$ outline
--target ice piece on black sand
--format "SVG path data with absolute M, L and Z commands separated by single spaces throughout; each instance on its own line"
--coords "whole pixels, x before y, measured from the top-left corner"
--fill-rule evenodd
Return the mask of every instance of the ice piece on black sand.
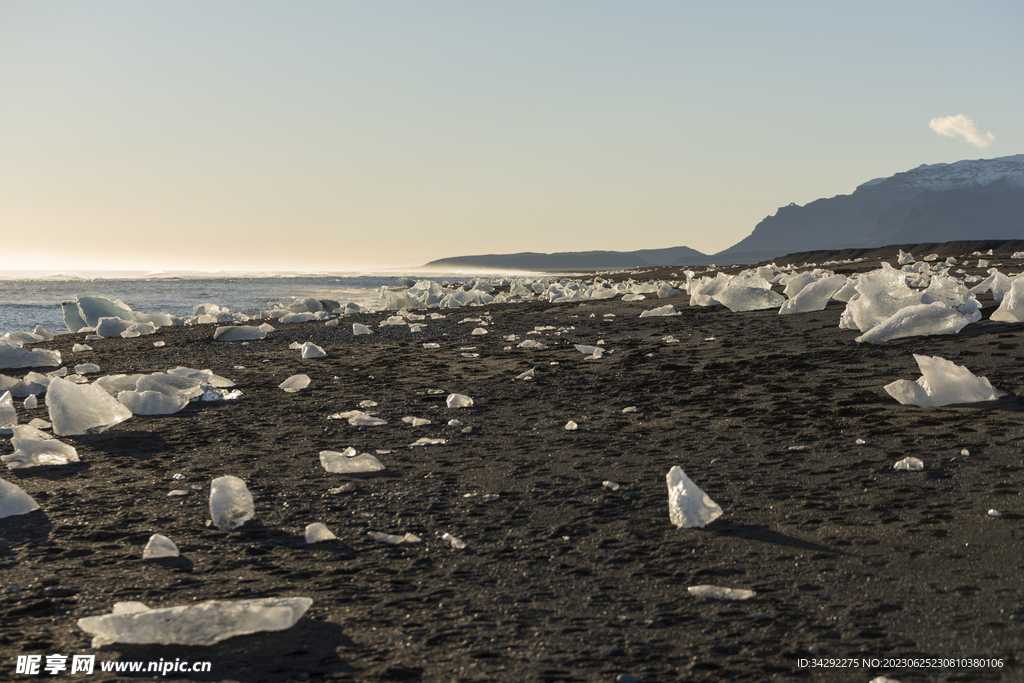
M 726 601 L 738 601 L 751 599 L 756 596 L 756 591 L 745 589 L 736 589 L 710 585 L 688 586 L 687 591 L 696 597 Z
M 678 527 L 683 528 L 703 527 L 723 514 L 722 509 L 688 477 L 680 467 L 674 465 L 666 476 L 668 488 L 670 521 Z
M 30 394 L 24 401 L 23 405 L 26 410 L 30 410 L 34 409 L 38 407 L 38 397 L 34 394 Z
M 372 334 L 372 330 L 365 325 L 358 323 L 353 323 L 352 329 L 355 336 Z
M 304 359 L 311 359 L 324 357 L 327 355 L 323 348 L 311 342 L 305 342 L 301 347 L 301 357 Z
M 47 391 L 47 406 L 54 433 L 60 436 L 102 432 L 110 427 L 133 417 L 130 410 L 101 388 L 91 384 L 76 384 L 60 378 L 52 378 Z
M 0 460 L 10 469 L 26 467 L 61 465 L 79 461 L 79 457 L 75 448 L 69 445 L 52 438 L 30 427 L 15 427 L 15 435 L 10 442 L 15 449 L 14 454 L 0 456 Z
M 237 528 L 254 517 L 254 504 L 253 499 L 243 480 L 234 476 L 228 475 L 214 479 L 211 486 L 210 501 L 211 516 L 215 525 L 223 531 L 229 531 Z
M 653 317 L 659 317 L 678 316 L 682 314 L 676 311 L 673 305 L 666 305 L 661 307 L 651 309 L 643 311 L 640 315 L 640 318 Z
M 47 367 L 59 367 L 61 363 L 61 356 L 59 352 L 42 349 L 28 350 L 20 344 L 0 340 L 0 368 Z
M 466 543 L 457 537 L 447 532 L 442 535 L 442 540 L 448 541 L 454 549 L 459 550 L 464 549 L 468 546 Z
M 565 424 L 564 429 L 568 431 L 573 431 L 578 430 L 578 424 L 571 420 Z
M 911 471 L 922 471 L 924 468 L 924 464 L 920 459 L 913 457 L 906 457 L 895 464 L 893 469 Z
M 150 538 L 143 551 L 143 560 L 162 558 L 165 557 L 178 557 L 180 552 L 176 544 L 167 537 L 160 534 L 154 534 Z
M 462 408 L 474 406 L 474 400 L 468 396 L 461 394 L 453 393 L 448 396 L 446 400 L 446 404 L 448 408 Z
M 234 341 L 246 341 L 259 340 L 265 338 L 267 333 L 259 327 L 245 326 L 223 326 L 216 328 L 214 335 L 214 340 L 227 342 Z
M 112 643 L 209 646 L 231 637 L 265 631 L 280 631 L 293 627 L 314 601 L 308 597 L 286 597 L 231 601 L 214 600 L 156 609 L 151 609 L 141 602 L 120 602 L 115 604 L 110 614 L 87 617 L 78 620 L 78 627 L 93 636 L 92 647 L 99 648 Z
M 11 393 L 7 390 L 0 398 L 0 429 L 12 429 L 17 423 L 17 413 L 14 407 Z
M 349 447 L 344 452 L 326 451 L 320 451 L 320 460 L 322 465 L 328 472 L 345 474 L 350 473 L 364 473 L 381 471 L 387 468 L 374 456 L 369 454 L 357 454 L 354 448 Z
M 308 387 L 310 383 L 310 378 L 304 374 L 298 374 L 290 377 L 278 386 L 285 391 L 291 393 L 297 392 Z
M 995 400 L 1006 395 L 993 387 L 987 378 L 976 376 L 966 368 L 937 356 L 931 357 L 914 354 L 922 375 L 915 383 L 908 380 L 898 380 L 885 386 L 885 391 L 902 404 L 923 407 L 932 407 Z
M 188 399 L 177 396 L 171 396 L 155 391 L 149 390 L 141 392 L 129 390 L 119 392 L 117 401 L 130 410 L 133 415 L 164 415 L 177 413 L 189 403 Z
M 307 525 L 305 532 L 305 540 L 307 544 L 311 544 L 324 541 L 337 539 L 337 536 L 332 532 L 322 523 L 317 522 Z
M 393 545 L 407 545 L 420 543 L 422 539 L 414 534 L 408 533 L 401 535 L 389 534 L 381 532 L 371 532 L 368 533 L 375 540 L 382 543 Z
M 0 479 L 0 519 L 11 516 L 25 514 L 39 508 L 34 499 L 18 486 L 1 478 Z

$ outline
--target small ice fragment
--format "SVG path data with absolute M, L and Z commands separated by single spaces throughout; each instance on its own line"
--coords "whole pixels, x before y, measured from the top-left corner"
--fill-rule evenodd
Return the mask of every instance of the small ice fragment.
M 176 557 L 181 554 L 176 544 L 167 537 L 160 534 L 154 534 L 150 538 L 143 551 L 142 558 L 145 560 L 166 557 Z
M 605 350 L 599 346 L 575 344 L 575 348 L 580 352 L 586 355 L 596 358 L 600 358 L 605 352 Z
M 1002 517 L 1003 513 L 995 509 L 989 509 L 987 513 L 988 516 L 995 517 Z
M 522 373 L 515 378 L 517 380 L 530 380 L 534 379 L 535 374 L 535 370 L 532 368 Z
M 34 394 L 30 394 L 24 401 L 23 405 L 25 409 L 30 410 L 34 409 L 38 407 L 38 397 Z
M 462 408 L 474 406 L 474 400 L 468 396 L 462 394 L 452 393 L 447 397 L 446 402 L 447 407 L 451 409 L 454 408 Z
M 343 452 L 329 451 L 321 451 L 319 456 L 322 465 L 327 472 L 344 474 L 353 473 L 362 473 L 382 471 L 386 468 L 377 458 L 369 454 L 356 454 L 355 449 L 350 447 Z
M 355 336 L 372 334 L 372 330 L 365 325 L 358 323 L 353 323 L 352 329 Z
M 100 367 L 93 363 L 85 363 L 74 366 L 75 373 L 83 375 L 85 374 L 96 373 L 100 371 Z
M 301 357 L 304 359 L 309 359 L 325 357 L 327 355 L 323 348 L 311 342 L 305 342 L 301 347 Z
M 291 393 L 297 392 L 309 386 L 311 380 L 306 374 L 298 374 L 290 377 L 278 386 L 285 391 Z
M 489 334 L 487 330 L 481 327 L 479 327 L 474 329 L 471 333 L 471 335 L 476 336 L 484 335 Z
M 172 476 L 172 479 L 177 480 L 181 480 L 185 479 L 185 475 L 181 473 L 177 473 Z
M 688 477 L 680 467 L 674 465 L 666 476 L 668 486 L 670 521 L 678 527 L 683 528 L 703 527 L 723 514 L 722 509 Z
M 606 488 L 610 489 L 612 491 L 617 491 L 621 486 L 617 483 L 612 481 L 606 480 L 601 484 Z
M 734 601 L 747 600 L 756 596 L 756 591 L 745 589 L 734 589 L 711 585 L 688 586 L 687 590 L 690 594 L 701 598 L 728 601 Z
M 397 535 L 371 531 L 369 534 L 373 539 L 379 542 L 392 545 L 400 545 L 413 544 L 421 542 L 421 538 L 411 533 L 407 533 L 401 536 Z
M 899 461 L 894 465 L 894 469 L 912 471 L 920 471 L 924 469 L 924 464 L 920 459 L 912 457 L 908 457 Z
M 627 407 L 622 409 L 621 413 L 635 413 L 639 412 L 638 408 L 635 406 L 629 406 Z
M 0 398 L 0 429 L 9 429 L 17 424 L 17 413 L 14 407 L 12 397 L 10 391 L 6 391 Z
M 960 455 L 963 456 L 969 456 L 970 454 L 969 449 L 965 448 L 960 451 Z
M 452 419 L 447 424 L 451 427 L 459 427 L 463 426 L 464 422 L 463 424 L 460 420 Z
M 864 445 L 867 443 L 864 439 L 860 438 L 859 438 L 854 442 L 858 445 Z
M 85 352 L 93 350 L 91 346 L 76 343 L 72 348 L 72 352 L 75 353 Z
M 328 419 L 346 419 L 351 426 L 378 426 L 387 424 L 387 421 L 382 418 L 378 418 L 361 411 L 353 410 L 330 415 Z
M 165 342 L 163 341 L 153 341 L 153 346 L 158 348 L 161 347 L 165 346 Z
M 367 408 L 379 406 L 377 402 L 372 400 L 363 400 L 357 405 L 361 408 Z
M 252 496 L 243 480 L 234 476 L 228 475 L 214 479 L 211 486 L 210 501 L 211 515 L 215 525 L 223 531 L 229 531 L 237 528 L 254 517 L 254 504 Z
M 338 326 L 340 321 L 337 319 L 331 319 L 325 322 L 325 326 L 331 327 Z
M 17 485 L 0 478 L 0 519 L 11 516 L 24 514 L 40 508 L 33 498 Z
M 314 601 L 308 597 L 288 597 L 230 601 L 213 600 L 155 609 L 138 602 L 116 602 L 111 613 L 78 619 L 79 628 L 94 636 L 91 647 L 97 648 L 114 643 L 208 646 L 234 636 L 266 631 L 280 631 L 293 627 Z
M 423 437 L 409 445 L 413 447 L 429 445 L 443 445 L 447 443 L 447 440 L 443 439 L 435 439 Z
M 440 344 L 436 343 L 424 343 L 423 346 L 424 349 L 438 349 L 440 348 Z
M 265 338 L 267 333 L 261 327 L 241 326 L 222 326 L 216 328 L 214 335 L 214 340 L 227 342 L 236 341 L 246 341 L 259 340 Z
M 332 532 L 322 523 L 317 522 L 307 525 L 305 532 L 305 540 L 307 544 L 311 544 L 324 541 L 333 540 L 338 537 Z
M 462 355 L 460 356 L 467 358 L 475 358 L 479 357 L 480 353 L 469 353 L 465 352 L 460 354 Z
M 464 549 L 468 546 L 466 543 L 457 537 L 447 532 L 442 535 L 441 539 L 448 541 L 454 549 L 459 550 Z
M 414 427 L 425 426 L 433 423 L 428 419 L 411 416 L 403 417 L 403 422 L 410 425 Z
M 168 492 L 167 497 L 182 497 L 190 494 L 189 490 L 177 489 Z
M 643 311 L 640 315 L 640 318 L 654 317 L 678 316 L 682 313 L 675 311 L 673 304 Z
M 571 420 L 565 424 L 564 429 L 568 431 L 573 431 L 578 430 L 578 424 Z
M 540 350 L 544 350 L 548 348 L 546 344 L 533 340 L 527 340 L 517 345 L 517 348 L 525 349 Z

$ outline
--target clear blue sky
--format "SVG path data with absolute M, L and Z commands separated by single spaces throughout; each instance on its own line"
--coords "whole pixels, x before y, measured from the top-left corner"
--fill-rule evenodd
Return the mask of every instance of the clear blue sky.
M 309 270 L 414 266 L 442 256 L 523 251 L 625 250 L 686 245 L 709 254 L 731 246 L 781 206 L 852 192 L 861 182 L 921 165 L 1024 153 L 1024 2 L 644 2 L 564 1 L 452 2 L 197 0 L 0 0 L 0 267 Z M 931 118 L 965 114 L 996 141 L 983 149 L 929 129 Z

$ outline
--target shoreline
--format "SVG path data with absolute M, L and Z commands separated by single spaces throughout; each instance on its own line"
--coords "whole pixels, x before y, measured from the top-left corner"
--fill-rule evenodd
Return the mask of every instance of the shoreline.
M 161 372 L 180 365 L 227 376 L 243 394 L 237 401 L 192 404 L 173 416 L 134 417 L 101 434 L 61 438 L 78 449 L 81 463 L 3 473 L 37 500 L 41 510 L 0 520 L 5 591 L 0 594 L 0 670 L 27 654 L 95 654 L 97 659 L 210 661 L 211 671 L 177 679 L 210 681 L 549 680 L 739 680 L 865 681 L 884 674 L 898 680 L 1011 680 L 1021 672 L 1015 653 L 1024 632 L 1021 586 L 1024 372 L 1020 365 L 1023 325 L 990 322 L 995 303 L 985 294 L 982 319 L 957 335 L 906 338 L 879 345 L 857 344 L 856 332 L 837 328 L 843 304 L 799 315 L 686 306 L 685 298 L 508 304 L 439 310 L 420 332 L 377 325 L 389 312 L 347 315 L 336 328 L 317 322 L 282 324 L 267 339 L 246 343 L 213 341 L 214 324 L 161 329 L 149 337 L 91 340 L 92 352 L 72 354 L 80 334 L 33 346 L 61 350 L 66 365 L 93 361 L 104 374 Z M 291 630 L 240 636 L 209 647 L 114 645 L 93 652 L 77 618 L 108 613 L 115 601 L 138 600 L 154 608 L 206 600 L 311 596 L 312 608 Z M 917 379 L 913 353 L 942 356 L 985 376 L 1008 396 L 988 403 L 925 409 L 899 405 L 880 388 L 895 379 Z M 725 512 L 704 529 L 677 529 L 669 522 L 665 474 L 678 464 Z M 256 502 L 256 519 L 229 533 L 207 525 L 209 481 L 227 473 L 244 478 Z M 1003 667 L 934 670 L 898 666 L 823 670 L 800 665 L 800 659 L 950 657 L 1002 658 Z M 388 469 L 375 477 L 326 473 L 317 453 L 349 447 L 378 456 Z M 757 591 L 749 602 L 695 599 L 686 588 L 703 583 Z M 183 554 L 176 560 L 142 561 L 142 547 L 154 532 L 171 537 Z M 387 425 L 357 428 L 329 417 L 367 401 Z M 415 533 L 423 543 L 392 547 L 372 540 L 368 532 Z M 324 523 L 339 539 L 307 546 L 302 532 L 312 522 Z M 326 349 L 327 358 L 304 360 L 289 344 L 310 341 Z M 310 387 L 290 395 L 277 385 L 298 372 L 311 376 Z M 682 315 L 640 319 L 639 312 L 673 303 Z M 923 472 L 900 472 L 892 465 L 908 455 L 925 461 Z M 573 345 L 599 342 L 610 352 L 591 361 Z M 471 408 L 447 409 L 449 392 L 473 397 Z M 18 404 L 20 423 L 47 415 L 45 405 L 27 412 Z M 446 532 L 469 544 L 457 551 L 440 537 Z M 374 335 L 352 336 L 354 322 L 372 326 Z M 410 447 L 420 437 L 444 439 L 444 444 Z M 547 349 L 518 349 L 527 338 L 547 344 Z M 433 421 L 419 428 L 402 422 L 410 415 Z M 135 680 L 97 671 L 94 681 Z M 514 379 L 532 367 L 534 380 Z

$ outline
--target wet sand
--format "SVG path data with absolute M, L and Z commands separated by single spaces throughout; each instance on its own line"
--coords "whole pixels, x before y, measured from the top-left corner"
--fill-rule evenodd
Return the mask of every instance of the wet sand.
M 100 661 L 209 660 L 211 672 L 165 677 L 201 681 L 614 681 L 621 673 L 645 681 L 864 681 L 883 675 L 902 681 L 1019 680 L 1024 617 L 1022 334 L 1024 325 L 989 322 L 995 303 L 984 295 L 984 320 L 958 334 L 862 345 L 837 325 L 845 304 L 832 302 L 825 311 L 790 316 L 686 306 L 687 298 L 504 305 L 443 311 L 420 332 L 377 326 L 384 314 L 352 315 L 333 328 L 318 322 L 280 325 L 267 339 L 246 344 L 212 341 L 214 325 L 164 329 L 149 337 L 92 341 L 93 352 L 72 354 L 84 335 L 67 335 L 39 346 L 62 351 L 66 364 L 96 362 L 104 374 L 164 371 L 181 365 L 213 371 L 238 383 L 240 400 L 193 404 L 174 416 L 135 417 L 101 434 L 62 439 L 78 448 L 82 463 L 2 473 L 37 499 L 40 511 L 0 520 L 0 667 L 6 680 L 35 680 L 13 674 L 17 655 L 96 654 L 98 682 L 155 676 L 101 673 Z M 270 596 L 310 596 L 314 605 L 292 630 L 237 637 L 209 647 L 111 645 L 95 652 L 76 619 L 109 612 L 115 601 L 142 601 L 151 607 Z M 986 377 L 1009 396 L 986 404 L 924 409 L 899 405 L 881 389 L 889 381 L 918 378 L 914 354 L 939 355 Z M 725 512 L 705 529 L 677 529 L 669 522 L 665 474 L 678 464 Z M 226 473 L 244 478 L 256 501 L 256 519 L 230 533 L 209 525 L 209 481 Z M 387 472 L 362 478 L 327 473 L 318 452 L 348 448 L 379 454 Z M 694 599 L 686 587 L 701 584 L 753 589 L 757 597 L 737 603 Z M 366 400 L 387 425 L 356 428 L 328 416 Z M 178 560 L 142 561 L 142 548 L 154 532 L 169 536 L 182 550 Z M 1004 666 L 927 668 L 898 660 L 966 657 L 1000 660 Z M 403 548 L 375 542 L 367 532 L 416 533 L 424 542 Z M 339 539 L 307 546 L 304 527 L 324 522 Z M 320 344 L 329 357 L 304 361 L 287 346 L 294 341 Z M 296 372 L 310 375 L 311 387 L 291 395 L 276 387 Z M 610 353 L 591 361 L 572 346 L 600 341 Z M 471 396 L 474 407 L 449 410 L 443 401 L 450 392 Z M 896 471 L 893 463 L 910 455 L 925 462 L 923 472 Z M 640 319 L 641 311 L 672 303 L 682 314 Z M 855 658 L 857 667 L 822 669 L 810 663 Z M 439 537 L 447 531 L 469 544 L 457 551 Z M 370 324 L 375 334 L 353 337 L 351 323 Z M 546 351 L 515 348 L 525 338 L 542 341 Z M 420 437 L 446 439 L 446 444 L 409 448 Z M 433 421 L 416 429 L 401 421 L 408 415 Z M 44 404 L 19 418 L 48 417 Z M 185 498 L 167 497 L 172 489 L 190 489 Z M 513 379 L 533 367 L 533 381 Z

